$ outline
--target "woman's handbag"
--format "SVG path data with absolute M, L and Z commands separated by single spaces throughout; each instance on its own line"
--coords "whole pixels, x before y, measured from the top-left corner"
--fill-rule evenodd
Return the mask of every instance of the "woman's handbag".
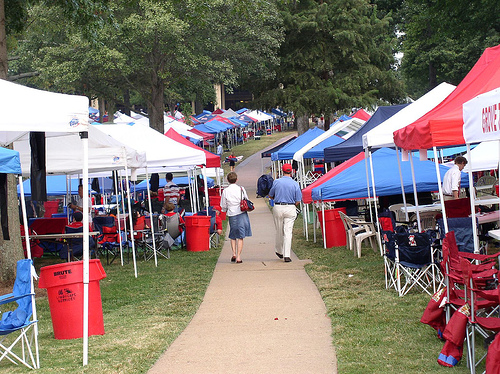
M 243 197 L 243 190 L 241 187 L 241 194 L 240 209 L 242 212 L 249 211 L 253 211 L 254 209 L 254 204 L 248 199 Z

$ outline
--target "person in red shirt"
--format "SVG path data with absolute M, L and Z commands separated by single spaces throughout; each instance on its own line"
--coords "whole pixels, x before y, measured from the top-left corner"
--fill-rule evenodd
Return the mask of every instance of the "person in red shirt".
M 213 207 L 213 208 L 216 213 L 216 217 L 215 228 L 218 235 L 222 235 L 223 228 L 222 223 L 222 218 L 220 217 L 221 207 L 217 205 Z

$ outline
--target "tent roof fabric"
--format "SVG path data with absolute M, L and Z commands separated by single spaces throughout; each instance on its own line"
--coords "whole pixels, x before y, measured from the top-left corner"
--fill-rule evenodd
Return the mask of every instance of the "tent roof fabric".
M 357 118 L 366 121 L 370 119 L 371 115 L 367 113 L 364 109 L 360 109 L 354 113 L 351 117 L 353 118 Z
M 379 107 L 366 123 L 353 135 L 348 139 L 339 144 L 324 149 L 324 154 L 325 162 L 333 162 L 346 160 L 354 156 L 363 150 L 363 144 L 362 139 L 364 134 L 376 127 L 410 104 L 403 104 L 401 105 L 383 106 Z
M 5 148 L 0 147 L 0 173 L 13 174 L 21 175 L 22 171 L 21 169 L 20 158 L 19 152 Z
M 365 161 L 360 161 L 340 173 L 322 184 L 312 189 L 312 200 L 339 200 L 367 198 L 367 191 L 366 170 Z M 382 148 L 372 154 L 375 182 L 375 187 L 377 196 L 384 196 L 401 194 L 401 188 L 400 177 L 398 171 L 398 162 L 396 156 L 396 151 L 388 148 Z M 434 162 L 426 160 L 420 161 L 418 157 L 413 157 L 416 184 L 418 192 L 438 191 L 436 171 Z M 403 178 L 405 193 L 413 192 L 413 186 L 410 162 L 405 162 L 401 161 L 401 167 Z M 440 168 L 441 179 L 449 168 L 441 164 Z M 462 184 L 468 182 L 468 175 L 462 172 Z M 372 181 L 370 169 L 369 171 L 369 178 L 370 192 L 372 189 Z
M 456 87 L 447 83 L 442 83 L 436 87 L 385 121 L 375 128 L 363 135 L 363 147 L 366 148 L 370 147 L 374 148 L 389 147 L 394 146 L 393 132 L 400 129 L 424 115 L 434 108 L 446 98 Z
M 474 66 L 467 75 L 451 94 L 439 105 L 431 111 L 416 121 L 394 133 L 394 140 L 396 145 L 404 149 L 428 149 L 434 146 L 438 147 L 465 144 L 463 133 L 463 104 L 478 95 L 500 87 L 500 45 L 491 48 L 487 48 Z
M 147 166 L 159 168 L 164 172 L 168 168 L 174 169 L 173 170 L 192 167 L 206 163 L 206 158 L 204 152 L 179 143 L 169 138 L 149 127 L 143 127 L 123 125 L 98 125 L 99 129 L 119 141 L 146 153 L 146 158 Z
M 324 130 L 315 127 L 310 129 L 277 151 L 271 154 L 272 161 L 281 160 L 289 160 L 293 159 L 294 154 L 312 140 L 324 133 Z
M 274 147 L 261 153 L 261 158 L 270 157 L 272 153 L 276 152 L 290 142 L 297 138 L 298 137 L 294 136 Z
M 45 131 L 47 137 L 69 132 L 76 133 L 87 131 L 89 120 L 89 99 L 84 96 L 68 95 L 39 90 L 17 84 L 0 79 L 0 120 L 0 145 L 5 146 L 10 144 L 21 135 L 30 131 Z M 47 113 L 50 108 L 58 108 L 54 110 Z M 26 113 L 29 107 L 29 114 Z
M 146 163 L 146 154 L 141 151 L 137 151 L 133 146 L 127 145 L 113 138 L 102 131 L 103 126 L 109 125 L 90 125 L 88 128 L 88 164 L 89 172 L 96 173 L 113 170 L 122 169 L 126 166 L 131 169 L 144 167 Z M 56 137 L 48 137 L 45 139 L 46 145 L 46 172 L 52 174 L 80 174 L 83 172 L 82 153 L 82 144 L 79 134 L 67 133 Z M 14 143 L 14 149 L 20 152 L 22 170 L 24 176 L 30 176 L 31 158 L 31 150 L 28 137 L 25 137 Z M 119 126 L 130 127 L 132 126 L 123 124 Z
M 206 167 L 220 167 L 221 165 L 220 156 L 216 155 L 197 146 L 193 144 L 188 140 L 178 133 L 171 127 L 164 135 L 180 143 L 188 146 L 195 149 L 200 150 L 204 152 L 206 157 Z
M 341 172 L 364 159 L 364 152 L 360 152 L 360 153 L 354 156 L 348 160 L 340 164 L 325 174 L 308 186 L 302 190 L 302 195 L 304 203 L 308 204 L 313 202 L 312 195 L 312 190 L 317 187 L 321 185 Z

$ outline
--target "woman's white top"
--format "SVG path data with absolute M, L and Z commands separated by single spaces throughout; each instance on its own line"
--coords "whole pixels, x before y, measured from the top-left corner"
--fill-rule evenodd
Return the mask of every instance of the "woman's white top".
M 233 216 L 241 214 L 242 212 L 240 208 L 240 202 L 242 198 L 248 198 L 245 188 L 235 184 L 231 184 L 223 190 L 221 200 L 221 207 L 222 211 L 227 212 L 227 216 Z

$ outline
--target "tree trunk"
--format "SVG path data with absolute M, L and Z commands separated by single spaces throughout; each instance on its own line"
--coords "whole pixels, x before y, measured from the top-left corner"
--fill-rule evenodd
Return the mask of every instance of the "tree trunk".
M 430 90 L 434 89 L 437 85 L 437 72 L 435 67 L 433 63 L 431 61 L 429 64 L 429 88 Z
M 125 106 L 124 110 L 124 114 L 127 114 L 125 115 L 130 116 L 131 112 L 130 95 L 130 90 L 126 89 L 124 92 L 123 97 L 124 95 L 124 106 Z
M 156 71 L 153 71 L 152 83 L 151 90 L 151 104 L 149 110 L 149 117 L 150 127 L 158 131 L 163 134 L 164 132 L 164 120 L 163 116 L 164 110 L 164 83 L 158 75 Z
M 7 174 L 8 212 L 9 240 L 4 240 L 0 232 L 0 281 L 2 284 L 9 283 L 15 280 L 16 265 L 18 260 L 24 258 L 20 235 L 20 231 L 19 210 L 17 192 L 17 184 L 16 177 L 11 174 Z
M 7 79 L 8 68 L 7 43 L 6 38 L 5 17 L 4 0 L 0 0 L 0 79 Z
M 0 282 L 5 283 L 15 281 L 16 271 L 16 267 L 17 261 L 23 257 L 19 224 L 19 213 L 17 193 L 17 185 L 15 176 L 10 173 L 7 177 L 7 202 L 9 234 L 9 240 L 4 240 L 3 236 L 0 232 Z M 4 0 L 0 0 L 0 79 L 7 79 L 8 66 L 5 23 Z
M 105 100 L 102 98 L 98 98 L 99 116 L 99 123 L 104 123 L 105 107 Z M 109 117 L 108 118 L 109 120 Z
M 309 128 L 309 116 L 306 114 L 302 115 L 297 115 L 297 128 L 298 134 L 299 136 L 306 132 Z

